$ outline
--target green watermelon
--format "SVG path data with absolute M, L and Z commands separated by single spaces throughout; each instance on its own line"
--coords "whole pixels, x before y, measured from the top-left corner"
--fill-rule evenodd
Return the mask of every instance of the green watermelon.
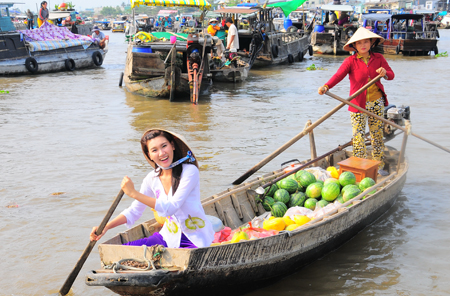
M 329 204 L 329 202 L 325 200 L 321 199 L 323 200 L 321 200 L 317 202 L 317 206 L 321 206 L 319 207 L 323 208 Z
M 299 170 L 301 171 L 297 171 L 294 175 L 295 175 L 295 178 L 299 184 L 300 182 L 300 176 L 306 171 L 302 170 Z
M 287 206 L 284 203 L 280 202 L 275 202 L 272 206 L 272 208 L 271 212 L 272 216 L 277 217 L 283 217 L 287 210 Z
M 366 190 L 366 189 L 371 187 L 375 185 L 376 184 L 374 180 L 372 178 L 368 177 L 367 177 L 363 179 L 362 179 L 359 185 L 359 189 L 362 191 Z
M 304 207 L 310 209 L 314 211 L 317 203 L 318 202 L 317 199 L 311 198 L 310 198 L 306 200 L 304 204 Z
M 339 203 L 343 204 L 344 202 L 342 194 L 339 194 L 337 198 L 336 199 Z
M 311 184 L 307 187 L 306 192 L 307 197 L 312 198 L 320 198 L 321 196 L 321 192 L 323 188 L 323 187 L 322 183 L 318 182 L 316 182 Z
M 264 208 L 266 211 L 270 211 L 271 209 L 271 207 L 275 202 L 273 198 L 269 196 L 266 196 L 263 203 L 262 204 Z
M 299 181 L 298 184 L 298 186 L 297 191 L 300 192 L 305 192 L 306 190 L 306 188 L 301 185 Z
M 287 204 L 288 203 L 290 199 L 290 195 L 288 191 L 284 189 L 279 189 L 275 192 L 274 196 L 274 200 L 277 202 L 281 202 L 285 204 Z
M 269 187 L 271 188 L 267 187 L 265 188 L 266 196 L 268 196 L 273 197 L 275 192 L 277 192 L 275 191 L 279 189 L 278 188 L 276 184 L 274 184 Z
M 358 188 L 359 188 L 358 186 L 351 184 L 344 186 L 341 191 L 341 194 L 344 194 L 346 190 L 350 189 L 351 188 L 355 188 L 353 187 Z
M 324 185 L 324 181 L 320 180 L 316 180 L 316 183 L 322 183 L 320 184 Z
M 351 187 L 344 192 L 343 194 L 343 198 L 344 202 L 346 202 L 352 199 L 361 193 L 361 191 L 356 185 L 355 187 Z
M 342 173 L 341 174 L 339 177 L 339 181 L 342 187 L 347 186 L 345 185 L 355 184 L 356 182 L 356 178 L 354 174 L 351 172 L 347 171 Z
M 330 183 L 334 183 L 338 185 L 340 189 L 340 184 L 338 179 L 334 178 L 329 178 L 324 181 L 324 186 Z
M 281 180 L 280 181 L 279 187 L 280 189 L 284 189 L 288 191 L 291 194 L 296 192 L 298 188 L 298 184 L 295 180 L 288 177 Z
M 298 192 L 293 194 L 292 193 L 289 203 L 289 207 L 299 206 L 299 207 L 303 206 L 304 202 L 306 199 L 306 195 L 302 192 Z
M 337 184 L 333 182 L 330 182 L 324 186 L 321 194 L 323 199 L 329 202 L 331 202 L 335 200 L 338 196 L 340 193 L 340 185 Z
M 314 175 L 313 174 L 306 171 L 303 171 L 299 178 L 299 181 L 303 187 L 307 188 L 309 185 L 316 182 L 316 179 Z

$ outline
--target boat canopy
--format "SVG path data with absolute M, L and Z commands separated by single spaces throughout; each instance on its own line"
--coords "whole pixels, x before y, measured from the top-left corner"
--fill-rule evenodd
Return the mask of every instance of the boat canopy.
M 282 2 L 272 3 L 266 6 L 271 7 L 277 7 L 281 9 L 286 17 L 288 17 L 291 12 L 294 11 L 304 3 L 308 0 L 291 0 L 293 1 Z
M 419 14 L 434 14 L 437 12 L 433 10 L 414 10 L 414 13 Z
M 392 17 L 392 15 L 390 14 L 386 14 L 372 13 L 370 14 L 364 14 L 362 15 L 362 19 L 365 20 L 375 21 L 384 22 Z
M 404 19 L 415 20 L 419 20 L 423 18 L 424 16 L 425 15 L 417 14 L 397 14 L 392 16 L 392 19 Z
M 348 5 L 334 5 L 330 4 L 321 6 L 321 7 L 322 10 L 333 11 L 350 12 L 353 12 L 354 10 L 352 6 Z
M 49 19 L 52 20 L 58 19 L 61 18 L 66 18 L 72 15 L 71 14 L 70 12 L 62 12 L 64 11 L 59 12 L 53 11 L 49 11 Z
M 124 21 L 115 21 L 112 23 L 117 24 L 123 24 L 126 22 Z
M 227 8 L 218 9 L 213 12 L 216 13 L 222 13 L 239 14 L 249 14 L 257 11 L 259 9 L 255 7 L 225 7 Z
M 175 7 L 197 7 L 203 9 L 211 9 L 211 4 L 206 0 L 131 0 L 131 8 L 142 5 L 147 6 L 154 6 Z

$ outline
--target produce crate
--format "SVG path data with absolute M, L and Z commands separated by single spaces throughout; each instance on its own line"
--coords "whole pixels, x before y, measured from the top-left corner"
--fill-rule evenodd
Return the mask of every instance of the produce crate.
M 366 177 L 371 177 L 376 183 L 378 172 L 378 166 L 381 162 L 379 161 L 364 159 L 352 156 L 345 160 L 338 163 L 339 167 L 339 172 L 340 174 L 346 171 L 350 171 L 350 172 L 354 173 L 357 182 L 359 182 Z

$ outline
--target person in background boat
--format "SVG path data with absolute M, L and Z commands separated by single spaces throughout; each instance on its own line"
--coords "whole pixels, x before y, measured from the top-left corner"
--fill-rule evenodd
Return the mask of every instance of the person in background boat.
M 354 93 L 372 79 L 379 75 L 388 80 L 394 79 L 394 73 L 383 56 L 379 53 L 375 53 L 371 50 L 380 43 L 384 42 L 384 38 L 362 27 L 357 30 L 344 47 L 344 50 L 357 53 L 347 58 L 346 58 L 338 70 L 326 84 L 318 88 L 318 93 L 322 95 L 341 81 L 349 74 L 350 84 L 350 94 Z M 371 142 L 373 150 L 372 155 L 372 159 L 381 161 L 378 173 L 383 176 L 389 174 L 384 169 L 384 159 L 383 122 L 358 111 L 356 108 L 349 106 L 348 110 L 350 111 L 353 134 L 353 156 L 361 158 L 367 158 L 365 139 L 366 119 L 368 121 L 371 138 Z M 382 83 L 378 81 L 361 94 L 352 100 L 351 102 L 379 116 L 384 116 L 384 106 L 388 106 L 388 101 Z
M 214 232 L 212 224 L 206 216 L 200 200 L 200 185 L 198 163 L 183 137 L 167 130 L 157 129 L 150 129 L 144 133 L 141 139 L 141 146 L 145 158 L 154 169 L 144 178 L 139 193 L 135 188 L 131 179 L 125 176 L 122 182 L 121 187 L 125 194 L 135 199 L 131 205 L 106 225 L 103 233 L 98 236 L 95 233 L 98 227 L 94 227 L 90 235 L 91 241 L 100 239 L 108 230 L 126 223 L 129 228 L 140 218 L 144 210 L 148 207 L 156 210 L 158 216 L 166 218 L 162 229 L 149 237 L 126 243 L 126 245 L 138 246 L 143 245 L 151 246 L 156 244 L 172 248 L 193 248 L 210 246 L 214 238 Z
M 329 23 L 332 24 L 336 24 L 338 19 L 336 13 L 334 11 L 330 11 L 329 14 Z
M 34 16 L 32 12 L 31 13 L 30 9 L 27 9 L 26 16 L 27 14 L 27 27 L 29 30 L 33 29 L 33 22 Z
M 98 26 L 94 26 L 92 30 L 93 34 L 92 33 L 92 38 L 95 39 L 96 44 L 98 44 L 100 48 L 104 49 L 103 48 L 106 46 L 106 39 L 107 39 L 104 33 L 100 31 L 99 27 Z
M 348 12 L 342 11 L 338 21 L 338 26 L 342 26 L 347 23 L 349 23 L 349 15 L 346 13 Z
M 47 21 L 49 16 L 49 12 L 47 8 L 47 3 L 48 2 L 44 1 L 42 2 L 41 3 L 41 7 L 39 11 L 38 20 L 37 18 L 38 23 L 38 27 L 40 27 Z
M 212 18 L 209 22 L 209 27 L 208 25 L 207 31 L 211 36 L 215 36 L 216 32 L 220 30 L 221 29 L 219 25 L 218 27 L 218 20 L 214 18 Z
M 238 32 L 236 26 L 235 26 L 231 17 L 227 17 L 225 21 L 225 23 L 228 28 L 227 42 L 227 46 L 226 49 L 231 49 L 235 48 L 237 51 L 239 48 L 239 43 Z

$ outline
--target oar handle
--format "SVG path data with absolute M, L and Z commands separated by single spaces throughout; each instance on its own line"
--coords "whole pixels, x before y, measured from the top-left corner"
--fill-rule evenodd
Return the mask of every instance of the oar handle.
M 61 295 L 65 295 L 68 293 L 86 260 L 91 252 L 96 243 L 95 239 L 94 241 L 90 241 L 88 245 L 80 257 L 74 268 L 67 278 L 65 282 L 61 288 L 59 292 Z M 107 213 L 100 224 L 96 232 L 97 236 L 101 234 L 116 208 L 124 194 L 123 190 L 120 191 L 114 200 L 112 204 Z

